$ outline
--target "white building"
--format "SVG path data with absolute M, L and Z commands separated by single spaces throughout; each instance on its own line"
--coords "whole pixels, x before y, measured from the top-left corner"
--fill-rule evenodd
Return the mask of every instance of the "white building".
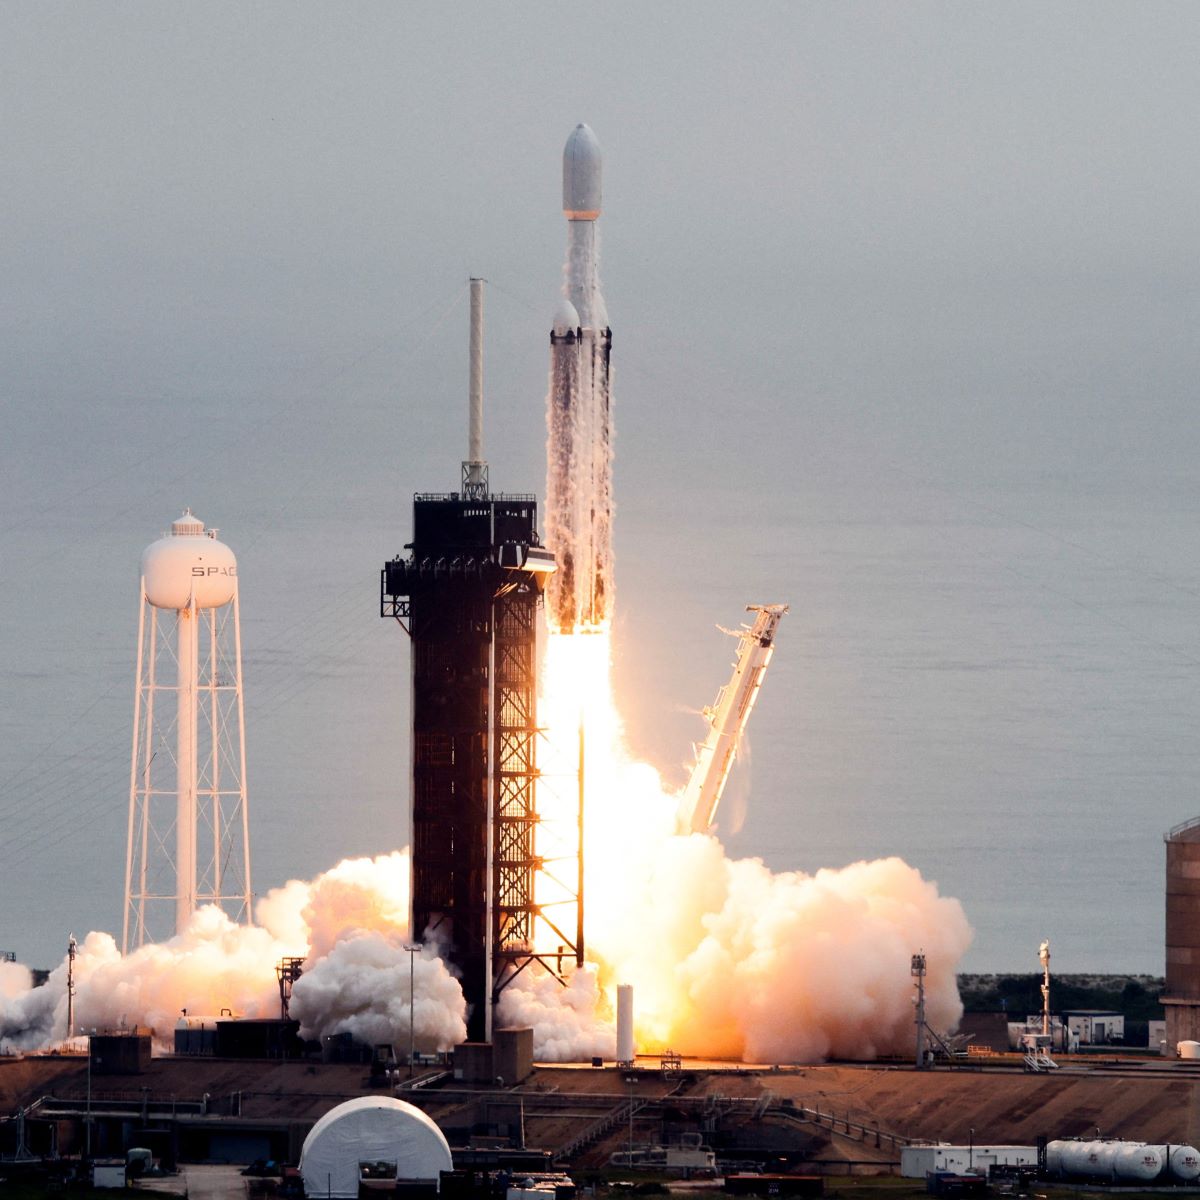
M 935 1172 L 965 1173 L 972 1171 L 986 1174 L 988 1168 L 994 1165 L 1037 1166 L 1037 1149 L 1033 1146 L 996 1145 L 981 1142 L 973 1145 L 929 1144 L 901 1147 L 901 1175 L 907 1178 L 922 1179 Z
M 1074 1010 L 1064 1013 L 1072 1040 L 1077 1039 L 1080 1045 L 1100 1045 L 1116 1042 L 1123 1042 L 1125 1033 L 1125 1019 L 1123 1013 L 1106 1010 Z

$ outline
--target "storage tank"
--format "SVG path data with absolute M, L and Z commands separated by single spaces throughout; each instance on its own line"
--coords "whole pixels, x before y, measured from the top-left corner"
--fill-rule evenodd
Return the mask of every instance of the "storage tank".
M 1184 1040 L 1177 1043 L 1177 1054 L 1180 1059 L 1200 1059 L 1200 1041 L 1190 1040 Z
M 1063 1171 L 1062 1159 L 1064 1146 L 1068 1143 L 1060 1140 L 1051 1140 L 1046 1147 L 1046 1166 L 1049 1173 L 1053 1175 L 1060 1175 Z
M 1067 1142 L 1062 1155 L 1062 1165 L 1064 1174 L 1086 1178 L 1112 1178 L 1117 1145 L 1109 1142 L 1091 1140 L 1093 1141 Z
M 1200 1151 L 1189 1145 L 1171 1145 L 1169 1149 L 1168 1165 L 1171 1176 L 1182 1183 L 1191 1183 L 1200 1177 Z
M 1116 1148 L 1113 1165 L 1113 1172 L 1118 1180 L 1133 1182 L 1147 1182 L 1157 1178 L 1162 1172 L 1167 1158 L 1166 1147 L 1128 1142 L 1126 1143 L 1113 1143 Z
M 1064 1175 L 1078 1174 L 1084 1160 L 1083 1155 L 1090 1142 L 1078 1140 L 1066 1140 L 1057 1143 L 1059 1156 L 1059 1171 Z
M 619 984 L 617 991 L 616 1062 L 633 1064 L 636 1056 L 636 1048 L 634 1032 L 633 1001 L 633 987 L 627 984 Z
M 234 596 L 237 575 L 236 558 L 229 547 L 215 538 L 215 531 L 206 531 L 203 522 L 187 509 L 172 525 L 170 534 L 147 547 L 142 556 L 141 569 L 147 601 L 157 608 L 182 610 L 194 599 L 197 608 L 219 608 L 230 602 Z

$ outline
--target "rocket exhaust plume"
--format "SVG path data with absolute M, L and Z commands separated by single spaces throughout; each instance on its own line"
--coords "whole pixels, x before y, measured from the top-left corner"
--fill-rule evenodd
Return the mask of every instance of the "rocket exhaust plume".
M 612 568 L 610 373 L 611 332 L 600 287 L 598 219 L 601 209 L 601 150 L 589 126 L 580 123 L 570 135 L 563 155 L 563 209 L 569 225 L 563 296 L 551 330 L 550 399 L 548 417 L 548 472 L 545 522 L 547 545 L 556 554 L 558 569 L 548 587 L 547 612 L 551 629 L 568 633 L 606 628 L 611 616 Z

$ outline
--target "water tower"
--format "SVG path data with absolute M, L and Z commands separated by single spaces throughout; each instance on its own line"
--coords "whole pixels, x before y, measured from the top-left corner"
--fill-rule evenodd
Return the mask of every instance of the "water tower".
M 235 554 L 187 509 L 167 535 L 151 544 L 142 555 L 138 648 L 123 921 L 123 952 L 182 931 L 198 906 L 215 902 L 235 920 L 249 921 L 251 904 L 240 625 Z

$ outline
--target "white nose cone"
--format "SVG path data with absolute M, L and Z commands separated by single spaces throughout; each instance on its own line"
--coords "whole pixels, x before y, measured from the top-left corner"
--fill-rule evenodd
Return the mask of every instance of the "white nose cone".
M 560 301 L 555 314 L 553 324 L 553 332 L 559 336 L 564 336 L 580 327 L 581 323 L 577 310 L 565 296 Z
M 600 146 L 592 130 L 585 124 L 580 123 L 567 139 L 563 159 L 563 207 L 565 216 L 570 220 L 596 221 L 601 211 L 601 186 L 602 154 Z

